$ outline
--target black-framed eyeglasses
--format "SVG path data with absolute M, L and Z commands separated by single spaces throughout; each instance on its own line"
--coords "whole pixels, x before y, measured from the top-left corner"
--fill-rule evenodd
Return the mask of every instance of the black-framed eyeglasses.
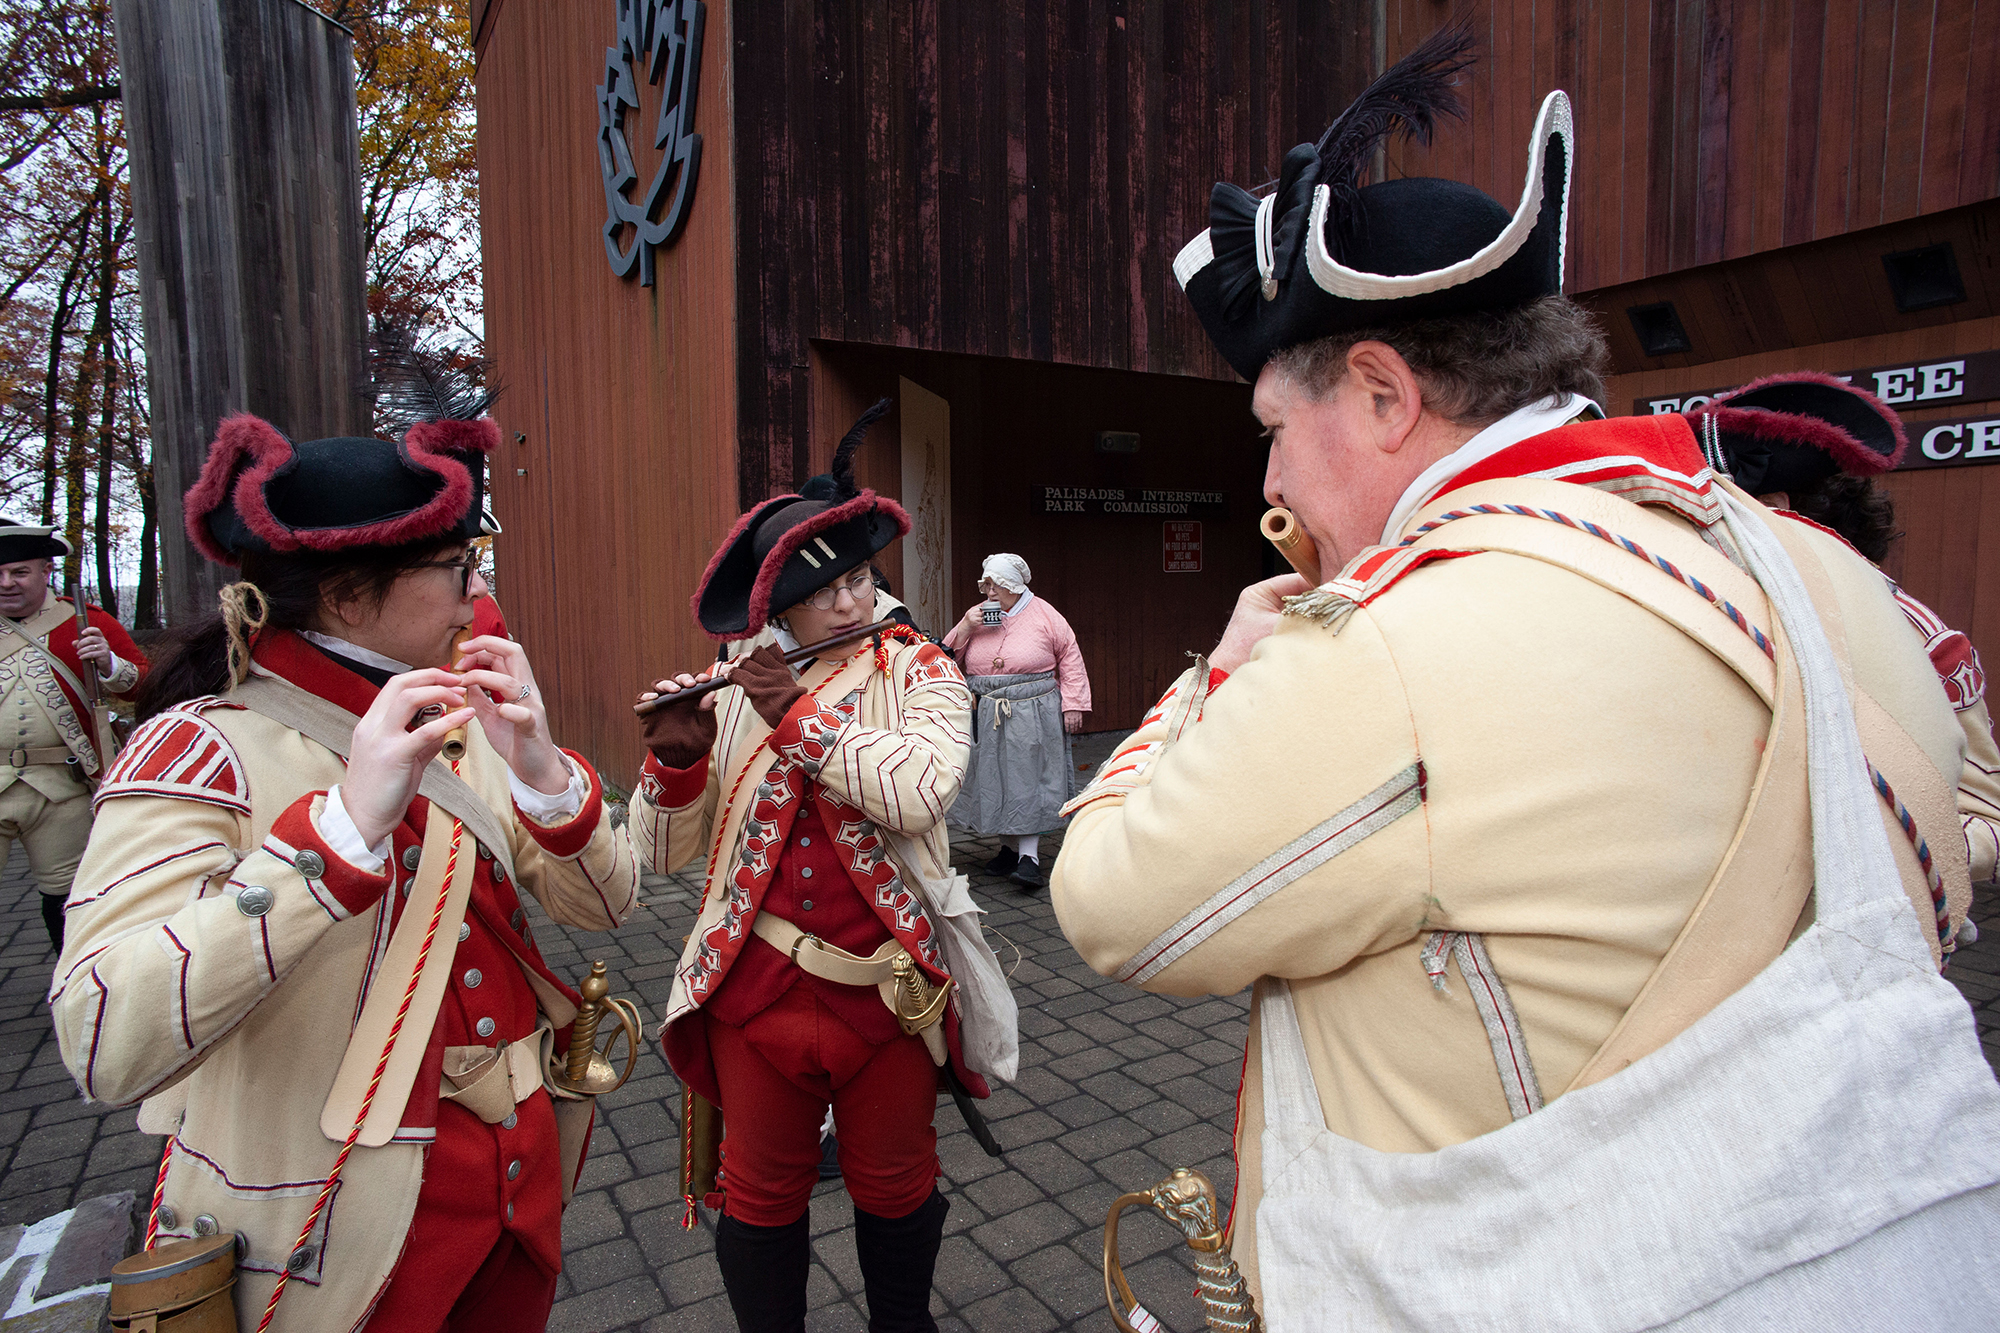
M 484 552 L 474 547 L 458 560 L 426 562 L 410 566 L 411 570 L 428 569 L 447 569 L 459 571 L 461 587 L 460 597 L 463 601 L 470 596 L 470 583 L 473 576 L 484 571 Z
M 843 580 L 819 589 L 804 599 L 806 605 L 820 611 L 828 611 L 834 608 L 840 590 L 845 589 L 857 604 L 873 601 L 876 591 L 871 572 L 864 568 Z

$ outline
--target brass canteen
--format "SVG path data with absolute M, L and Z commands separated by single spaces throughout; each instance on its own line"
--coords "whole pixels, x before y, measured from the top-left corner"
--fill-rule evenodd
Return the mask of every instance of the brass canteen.
M 628 1080 L 635 1068 L 640 1045 L 641 1021 L 636 1007 L 628 1000 L 609 998 L 610 983 L 603 960 L 598 960 L 579 989 L 583 1000 L 573 1023 L 567 1054 L 553 1058 L 550 1079 L 559 1089 L 580 1095 L 597 1096 L 614 1090 Z M 614 1066 L 610 1056 L 622 1034 L 626 1045 L 622 1072 Z M 607 1015 L 617 1020 L 617 1026 L 607 1030 L 601 1049 L 596 1039 Z

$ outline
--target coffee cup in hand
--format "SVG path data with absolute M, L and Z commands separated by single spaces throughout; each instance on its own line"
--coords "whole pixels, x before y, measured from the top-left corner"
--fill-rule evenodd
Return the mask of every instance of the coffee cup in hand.
M 995 601 L 988 601 L 980 607 L 982 622 L 987 626 L 998 626 L 1002 621 L 1004 612 L 1002 607 Z

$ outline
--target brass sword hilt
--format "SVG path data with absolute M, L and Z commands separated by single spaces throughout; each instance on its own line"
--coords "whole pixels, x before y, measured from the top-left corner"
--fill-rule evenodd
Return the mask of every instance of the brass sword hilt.
M 1217 1333 L 1261 1333 L 1262 1326 L 1222 1225 L 1213 1183 L 1199 1170 L 1182 1167 L 1150 1189 L 1120 1196 L 1111 1206 L 1104 1229 L 1103 1268 L 1105 1299 L 1115 1327 L 1122 1333 L 1158 1333 L 1161 1324 L 1135 1298 L 1119 1261 L 1117 1236 L 1120 1214 L 1131 1205 L 1148 1205 L 1181 1230 L 1194 1256 L 1198 1292 L 1209 1328 Z
M 572 1025 L 567 1054 L 552 1062 L 551 1080 L 559 1089 L 580 1095 L 601 1095 L 622 1086 L 635 1069 L 640 1042 L 641 1021 L 635 1006 L 628 1000 L 609 998 L 610 983 L 604 961 L 598 959 L 579 988 L 582 1000 Z M 627 1045 L 622 1072 L 613 1065 L 610 1055 L 622 1034 Z M 618 1026 L 609 1031 L 601 1048 L 597 1044 L 598 1033 L 607 1015 L 617 1020 Z

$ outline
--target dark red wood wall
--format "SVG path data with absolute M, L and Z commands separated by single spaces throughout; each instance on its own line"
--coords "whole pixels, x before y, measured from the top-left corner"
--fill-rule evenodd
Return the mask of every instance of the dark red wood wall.
M 741 498 L 746 505 L 790 484 L 806 467 L 811 338 L 1231 379 L 1180 297 L 1170 269 L 1177 249 L 1205 227 L 1209 188 L 1219 178 L 1250 185 L 1271 177 L 1287 147 L 1316 135 L 1368 78 L 1371 48 L 1367 5 L 1289 0 L 799 0 L 735 5 L 735 130 L 741 166 L 737 176 Z
M 1549 88 L 1565 88 L 1575 104 L 1581 153 L 1572 205 L 1569 257 L 1570 290 L 1588 290 L 1828 237 L 1976 202 L 2000 193 L 2000 3 L 1988 0 L 1477 0 L 1467 8 L 1488 54 L 1468 83 L 1469 118 L 1430 149 L 1394 154 L 1397 169 L 1475 182 L 1511 208 L 1522 190 L 1528 130 L 1537 104 Z M 1435 0 L 1386 0 L 1388 57 L 1393 60 L 1435 30 L 1450 11 Z

